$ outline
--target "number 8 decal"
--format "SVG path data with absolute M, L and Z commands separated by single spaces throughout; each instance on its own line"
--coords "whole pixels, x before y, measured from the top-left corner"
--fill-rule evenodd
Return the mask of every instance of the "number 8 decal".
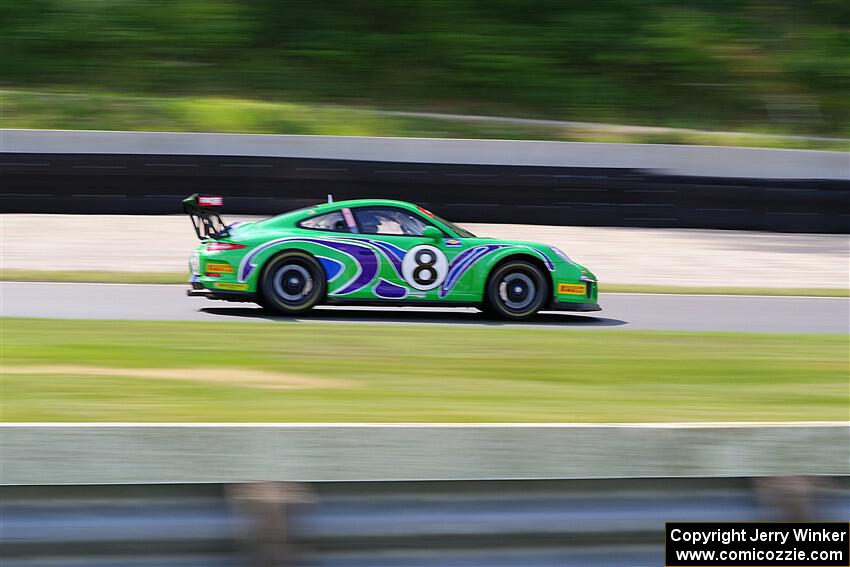
M 436 247 L 428 245 L 420 245 L 414 247 L 405 254 L 402 264 L 402 274 L 406 282 L 415 289 L 424 291 L 438 287 L 446 277 L 448 269 L 448 262 L 444 253 Z

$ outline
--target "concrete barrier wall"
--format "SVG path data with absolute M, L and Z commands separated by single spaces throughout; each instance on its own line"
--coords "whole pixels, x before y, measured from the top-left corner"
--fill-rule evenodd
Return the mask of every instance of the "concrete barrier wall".
M 400 199 L 420 203 L 447 218 L 468 222 L 676 228 L 701 228 L 826 233 L 850 232 L 850 160 L 846 153 L 713 147 L 461 140 L 400 139 L 257 135 L 34 131 L 2 130 L 0 134 L 0 212 L 148 214 L 180 214 L 180 199 L 191 192 L 223 194 L 230 214 L 274 214 L 324 201 L 329 193 L 338 200 L 367 197 Z
M 766 179 L 795 179 L 850 180 L 850 160 L 845 152 L 679 145 L 446 139 L 195 133 L 77 131 L 2 129 L 0 133 L 0 151 L 10 153 L 61 154 L 110 154 L 273 157 L 413 163 L 643 169 L 672 175 Z
M 6 424 L 0 427 L 0 479 L 3 484 L 42 484 L 109 483 L 293 481 L 520 479 L 573 479 L 649 477 L 714 477 L 788 475 L 850 475 L 850 427 L 846 424 L 754 426 L 735 425 L 701 426 L 605 426 L 583 425 L 473 426 L 297 425 L 86 425 L 48 426 Z

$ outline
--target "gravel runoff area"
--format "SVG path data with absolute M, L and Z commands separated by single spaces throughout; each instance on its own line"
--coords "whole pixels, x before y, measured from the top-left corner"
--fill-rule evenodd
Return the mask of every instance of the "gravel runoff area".
M 680 229 L 605 228 L 497 224 L 463 224 L 478 235 L 539 241 L 560 246 L 574 259 L 590 267 L 603 282 L 623 284 L 653 284 L 677 286 L 701 286 L 846 288 L 850 279 L 850 238 L 846 235 L 826 235 Z M 82 270 L 176 272 L 186 269 L 187 259 L 197 241 L 187 218 L 183 216 L 0 214 L 0 265 L 5 269 L 78 271 Z M 227 220 L 255 220 L 250 217 L 225 215 Z

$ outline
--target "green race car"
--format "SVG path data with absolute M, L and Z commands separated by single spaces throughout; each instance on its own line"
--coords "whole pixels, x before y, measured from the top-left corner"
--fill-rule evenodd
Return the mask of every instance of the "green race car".
M 382 199 L 369 199 L 331 202 L 297 210 L 257 222 L 225 224 L 215 210 L 223 205 L 222 197 L 195 195 L 183 200 L 185 212 L 191 216 L 196 233 L 202 242 L 190 259 L 191 285 L 189 295 L 234 301 L 252 301 L 280 314 L 299 315 L 320 304 L 348 304 L 390 306 L 474 306 L 500 317 L 513 320 L 531 318 L 538 310 L 598 311 L 596 277 L 556 247 L 537 243 L 479 237 L 411 203 Z

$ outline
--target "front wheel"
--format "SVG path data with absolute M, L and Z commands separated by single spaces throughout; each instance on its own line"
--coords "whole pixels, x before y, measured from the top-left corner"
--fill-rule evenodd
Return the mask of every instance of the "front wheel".
M 324 272 L 320 264 L 313 256 L 297 251 L 282 252 L 270 260 L 265 266 L 259 282 L 260 302 L 266 308 L 285 315 L 298 315 L 310 310 L 324 298 L 326 290 L 326 280 Z
M 544 306 L 548 296 L 548 286 L 544 275 L 538 267 L 528 262 L 520 260 L 513 260 L 499 266 L 490 274 L 487 282 L 485 310 L 503 319 L 516 320 L 528 319 Z

